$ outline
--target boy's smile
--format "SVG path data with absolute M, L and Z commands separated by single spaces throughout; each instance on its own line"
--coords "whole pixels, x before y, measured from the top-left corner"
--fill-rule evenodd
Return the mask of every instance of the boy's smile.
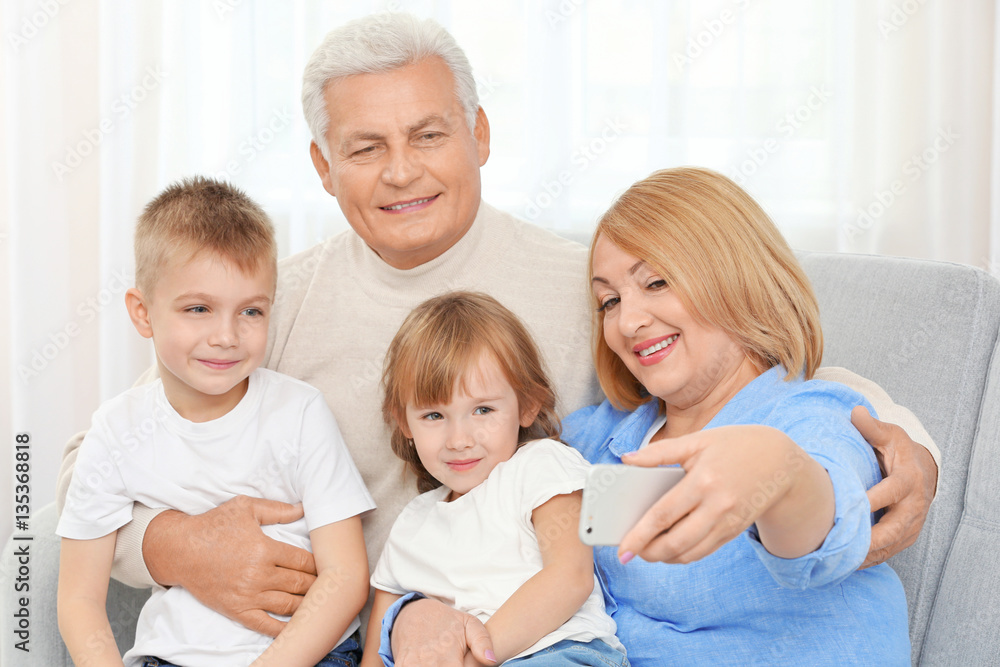
M 140 318 L 132 317 L 141 335 L 153 338 L 159 370 L 168 400 L 181 416 L 191 421 L 200 422 L 222 417 L 245 396 L 248 376 L 262 363 L 266 348 L 268 324 L 274 285 L 273 273 L 270 268 L 259 270 L 253 275 L 244 274 L 232 261 L 203 251 L 189 258 L 171 258 L 158 276 L 150 296 L 131 290 L 142 301 L 137 307 Z

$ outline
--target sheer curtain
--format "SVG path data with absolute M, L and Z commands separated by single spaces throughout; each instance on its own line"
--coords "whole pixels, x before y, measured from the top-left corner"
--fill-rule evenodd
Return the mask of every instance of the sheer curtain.
M 5 433 L 30 432 L 33 440 L 33 506 L 51 501 L 63 443 L 86 425 L 99 402 L 125 389 L 152 361 L 150 345 L 134 333 L 122 305 L 131 275 L 131 228 L 144 203 L 172 180 L 197 173 L 227 177 L 262 203 L 278 224 L 281 255 L 298 252 L 347 226 L 334 200 L 322 190 L 308 156 L 309 137 L 298 102 L 302 68 L 314 47 L 331 27 L 373 11 L 407 11 L 434 18 L 451 30 L 470 57 L 492 130 L 492 154 L 483 172 L 484 198 L 505 210 L 583 240 L 616 193 L 655 169 L 680 164 L 706 165 L 732 176 L 760 200 L 795 247 L 907 255 L 963 262 L 1000 272 L 1000 94 L 995 0 L 877 0 L 796 2 L 792 0 L 515 0 L 475 3 L 443 0 L 322 2 L 318 0 L 127 1 L 123 0 L 2 0 L 3 66 L 0 114 L 3 130 L 0 303 L 10 315 L 0 337 Z M 8 512 L 0 520 L 0 538 L 12 531 Z M 0 494 L 9 499 L 9 475 L 0 479 Z

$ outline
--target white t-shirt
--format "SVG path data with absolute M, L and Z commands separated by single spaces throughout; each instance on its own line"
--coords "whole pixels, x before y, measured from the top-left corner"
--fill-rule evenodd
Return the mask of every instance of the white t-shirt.
M 154 508 L 171 508 L 191 515 L 203 513 L 240 494 L 291 503 L 303 502 L 305 517 L 293 523 L 262 526 L 263 532 L 273 538 L 310 550 L 309 530 L 360 514 L 375 507 L 350 456 L 322 394 L 308 384 L 263 368 L 251 374 L 246 395 L 228 414 L 211 421 L 197 424 L 181 417 L 168 402 L 160 380 L 134 388 L 102 404 L 81 447 L 57 533 L 71 539 L 94 539 L 110 534 L 130 520 L 133 500 Z M 156 587 L 139 615 L 135 645 L 125 656 L 126 666 L 139 665 L 141 657 L 151 655 L 190 667 L 202 665 L 248 665 L 266 649 L 273 639 L 250 630 L 202 605 L 186 589 Z M 356 618 L 340 641 L 359 627 Z
M 539 539 L 531 520 L 532 511 L 555 496 L 582 489 L 588 464 L 574 448 L 552 440 L 537 440 L 521 446 L 510 460 L 498 464 L 483 483 L 451 502 L 444 501 L 450 490 L 443 486 L 415 497 L 396 519 L 370 582 L 374 587 L 396 594 L 419 592 L 475 616 L 485 623 L 512 594 L 543 567 Z M 566 639 L 586 642 L 599 638 L 616 647 L 622 646 L 615 636 L 616 625 L 604 608 L 603 595 L 595 577 L 595 587 L 581 609 L 563 625 L 515 657 L 523 657 Z M 577 532 L 577 525 L 565 525 L 558 528 Z

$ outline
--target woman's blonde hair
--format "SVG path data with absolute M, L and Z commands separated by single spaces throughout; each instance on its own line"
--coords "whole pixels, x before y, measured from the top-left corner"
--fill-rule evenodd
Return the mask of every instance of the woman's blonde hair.
M 382 380 L 384 389 L 383 418 L 392 430 L 391 445 L 394 452 L 417 475 L 418 491 L 425 492 L 441 485 L 421 463 L 415 449 L 401 427 L 406 424 L 406 406 L 411 403 L 420 406 L 449 403 L 457 382 L 464 384 L 470 372 L 474 372 L 485 354 L 493 360 L 516 394 L 521 415 L 537 410 L 533 424 L 519 429 L 518 445 L 539 438 L 559 438 L 560 425 L 555 413 L 555 394 L 543 368 L 538 350 L 526 328 L 514 314 L 490 296 L 472 292 L 453 292 L 424 301 L 407 316 L 391 343 L 386 357 Z
M 823 343 L 818 306 L 811 285 L 784 238 L 762 208 L 732 180 L 706 168 L 683 167 L 658 171 L 633 185 L 613 203 L 597 225 L 590 250 L 590 278 L 593 278 L 593 251 L 600 235 L 625 252 L 646 262 L 667 284 L 695 317 L 726 332 L 742 347 L 753 364 L 762 371 L 782 363 L 790 378 L 804 372 L 808 380 L 821 363 Z M 617 408 L 632 410 L 650 398 L 622 361 L 603 341 L 603 313 L 595 310 L 592 343 L 597 374 L 604 393 Z

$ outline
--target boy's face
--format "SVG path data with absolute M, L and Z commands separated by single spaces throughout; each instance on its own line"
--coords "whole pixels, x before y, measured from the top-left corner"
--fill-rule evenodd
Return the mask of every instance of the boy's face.
M 141 301 L 138 305 L 139 318 L 133 312 L 133 302 L 129 303 L 130 313 L 140 334 L 153 339 L 159 370 L 167 397 L 173 407 L 186 419 L 200 422 L 220 417 L 233 408 L 245 395 L 248 376 L 262 363 L 266 348 L 269 317 L 274 289 L 273 269 L 267 268 L 250 275 L 245 274 L 233 263 L 212 253 L 202 252 L 190 258 L 171 258 L 159 273 L 150 294 L 142 295 L 135 290 Z

